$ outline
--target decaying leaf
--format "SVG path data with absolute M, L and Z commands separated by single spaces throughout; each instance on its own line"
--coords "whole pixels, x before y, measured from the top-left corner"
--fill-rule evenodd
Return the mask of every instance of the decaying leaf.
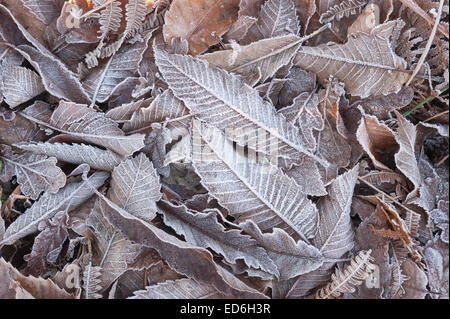
M 176 37 L 180 37 L 187 40 L 189 44 L 189 53 L 194 55 L 199 54 L 206 50 L 209 46 L 219 42 L 221 36 L 228 31 L 231 26 L 236 19 L 239 8 L 239 0 L 226 0 L 222 1 L 212 0 L 174 0 L 165 16 L 166 22 L 163 30 L 165 42 L 170 43 L 171 39 Z

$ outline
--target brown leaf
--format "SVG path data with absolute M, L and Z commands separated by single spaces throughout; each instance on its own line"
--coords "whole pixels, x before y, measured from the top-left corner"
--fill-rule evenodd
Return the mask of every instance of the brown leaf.
M 49 279 L 38 278 L 30 276 L 27 277 L 23 275 L 10 264 L 6 262 L 2 257 L 0 260 L 0 278 L 2 278 L 0 285 L 1 298 L 16 299 L 20 299 L 24 297 L 40 299 L 73 299 L 73 296 L 60 288 Z
M 174 0 L 171 5 L 165 16 L 165 22 L 163 30 L 165 42 L 170 44 L 172 38 L 180 37 L 187 40 L 189 44 L 189 54 L 196 55 L 202 53 L 211 45 L 218 43 L 222 35 L 228 31 L 237 18 L 239 7 L 239 0 L 226 0 L 222 1 L 214 0 Z

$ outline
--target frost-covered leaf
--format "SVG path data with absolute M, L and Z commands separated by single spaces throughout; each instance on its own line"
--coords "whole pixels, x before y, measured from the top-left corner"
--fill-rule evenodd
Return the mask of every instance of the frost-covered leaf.
M 288 123 L 283 116 L 276 114 L 272 107 L 260 97 L 257 91 L 244 84 L 240 78 L 222 70 L 209 67 L 207 62 L 189 56 L 171 55 L 155 48 L 155 59 L 160 70 L 176 97 L 181 99 L 190 110 L 191 114 L 213 126 L 223 130 L 241 145 L 248 145 L 252 148 L 268 154 L 267 146 L 278 153 L 269 155 L 289 159 L 293 161 L 298 161 L 302 154 L 313 158 L 326 166 L 326 162 L 306 150 L 304 143 L 298 136 L 298 129 Z M 270 137 L 266 137 L 269 132 Z M 258 139 L 256 135 L 260 135 Z
M 400 72 L 406 68 L 406 62 L 394 53 L 388 38 L 380 36 L 377 32 L 382 26 L 374 28 L 370 34 L 361 33 L 349 36 L 347 43 L 343 44 L 336 44 L 332 43 L 320 45 L 316 47 L 308 47 L 304 46 L 300 48 L 294 60 L 295 65 L 312 72 L 314 72 L 321 81 L 327 80 L 331 74 L 344 83 L 348 93 L 363 98 L 373 95 L 384 95 L 398 92 L 409 77 L 408 73 Z M 387 23 L 396 23 L 394 21 Z
M 359 167 L 357 166 L 350 171 L 337 177 L 328 188 L 328 195 L 318 201 L 317 207 L 320 213 L 319 226 L 316 235 L 313 239 L 312 244 L 327 258 L 336 259 L 340 258 L 354 247 L 354 232 L 350 216 L 350 211 L 354 189 L 358 175 Z M 292 282 L 286 297 L 291 298 L 295 298 L 307 295 L 312 289 L 325 284 L 329 280 L 331 270 L 336 262 L 325 262 L 320 268 L 312 272 L 300 276 Z
M 279 169 L 274 167 L 263 158 L 253 158 L 245 157 L 243 150 L 234 151 L 232 142 L 226 139 L 225 135 L 218 130 L 207 126 L 202 127 L 200 122 L 194 122 L 193 129 L 193 164 L 205 187 L 238 221 L 252 220 L 264 231 L 277 227 L 281 228 L 296 239 L 301 238 L 305 239 L 313 237 L 316 231 L 318 219 L 318 213 L 314 204 L 309 200 L 296 183 Z
M 254 238 L 260 246 L 266 250 L 269 256 L 277 266 L 280 273 L 279 280 L 286 280 L 312 271 L 320 267 L 324 260 L 322 254 L 313 246 L 308 244 L 301 240 L 297 242 L 283 230 L 275 227 L 271 233 L 263 233 L 253 221 L 248 220 L 240 224 L 243 230 Z
M 131 159 L 124 161 L 115 168 L 112 173 L 111 185 L 108 196 L 113 202 L 131 214 L 149 222 L 156 216 L 156 202 L 161 198 L 159 177 L 151 162 L 145 154 L 141 153 L 139 155 Z
M 320 23 L 326 23 L 335 20 L 339 21 L 344 17 L 348 17 L 351 15 L 359 14 L 362 10 L 365 5 L 366 5 L 367 1 L 363 0 L 345 0 L 336 5 L 332 6 L 325 12 L 320 16 Z
M 93 242 L 93 264 L 102 269 L 99 277 L 101 289 L 102 291 L 109 287 L 115 280 L 127 270 L 128 264 L 132 262 L 139 253 L 140 246 L 132 243 L 123 236 L 120 231 L 106 221 L 102 214 L 102 206 L 97 202 L 85 223 L 92 229 L 94 235 Z
M 51 219 L 43 221 L 39 227 L 41 231 L 36 237 L 34 241 L 32 250 L 30 254 L 24 256 L 24 260 L 28 263 L 26 269 L 28 273 L 34 276 L 45 276 L 47 271 L 50 269 L 49 265 L 56 264 L 58 257 L 63 249 L 63 245 L 69 234 L 68 233 L 67 225 L 68 217 L 65 212 L 59 212 Z
M 316 149 L 316 141 L 313 132 L 314 130 L 319 131 L 324 128 L 324 121 L 318 109 L 319 100 L 317 94 L 313 93 L 305 92 L 294 98 L 293 104 L 280 110 L 279 113 L 283 114 L 288 122 L 292 123 L 298 127 L 306 143 L 310 149 Z
M 40 51 L 29 45 L 25 45 L 16 46 L 16 51 L 23 55 L 26 60 L 33 66 L 42 78 L 42 82 L 46 90 L 56 97 L 79 103 L 88 103 L 89 98 L 82 86 L 77 76 L 72 72 L 58 59 L 49 53 Z
M 28 209 L 21 215 L 7 228 L 3 239 L 0 243 L 0 245 L 12 244 L 21 238 L 33 233 L 38 230 L 38 225 L 43 221 L 53 217 L 58 211 L 69 211 L 74 208 L 85 202 L 88 198 L 92 196 L 93 192 L 87 185 L 90 184 L 97 188 L 101 186 L 110 175 L 104 172 L 96 172 L 89 177 L 88 181 L 70 183 L 60 190 L 57 194 L 46 193 Z
M 167 43 L 171 43 L 171 39 L 179 37 L 188 41 L 189 45 L 189 53 L 194 55 L 202 53 L 211 45 L 218 43 L 222 35 L 227 32 L 236 19 L 239 8 L 239 0 L 225 0 L 221 1 L 211 0 L 174 0 L 171 5 L 165 16 L 165 22 L 163 30 L 164 38 Z
M 232 49 L 219 51 L 199 56 L 203 59 L 207 60 L 209 64 L 220 68 L 224 70 L 242 75 L 247 81 L 247 83 L 252 84 L 258 81 L 264 82 L 271 77 L 283 66 L 288 64 L 296 53 L 301 44 L 301 38 L 295 35 L 291 34 L 261 40 L 245 46 L 239 46 L 237 43 Z M 254 78 L 260 72 L 260 78 Z
M 171 268 L 178 272 L 187 276 L 195 280 L 200 283 L 209 284 L 213 286 L 218 290 L 227 295 L 233 295 L 237 297 L 258 298 L 265 298 L 264 295 L 245 284 L 223 268 L 217 265 L 213 260 L 213 256 L 206 250 L 202 248 L 196 247 L 173 236 L 151 224 L 137 218 L 128 213 L 103 196 L 101 204 L 106 206 L 102 213 L 110 223 L 118 228 L 128 239 L 147 247 L 154 248 Z
M 90 145 L 73 143 L 74 144 L 60 143 L 52 143 L 48 142 L 44 143 L 25 143 L 15 144 L 15 146 L 25 150 L 54 157 L 61 161 L 77 165 L 85 163 L 89 165 L 91 168 L 100 170 L 111 171 L 121 162 L 122 158 L 114 152 L 95 147 Z
M 149 131 L 151 128 L 151 124 L 157 122 L 161 123 L 165 122 L 168 128 L 178 128 L 187 130 L 189 128 L 191 117 L 188 110 L 182 101 L 174 96 L 171 90 L 167 90 L 156 97 L 148 107 L 141 108 L 134 113 L 129 121 L 125 122 L 123 129 L 126 132 L 134 132 Z
M 10 65 L 11 64 L 3 64 L 1 69 L 2 75 L 0 78 L 3 82 L 0 86 L 6 103 L 12 108 L 14 108 L 23 103 L 37 96 L 46 90 L 45 89 L 39 76 L 33 71 L 23 67 Z
M 23 116 L 39 124 L 41 124 L 53 130 L 61 132 L 75 141 L 92 143 L 101 146 L 105 147 L 123 156 L 131 155 L 136 151 L 141 149 L 144 145 L 143 140 L 145 135 L 139 134 L 135 134 L 127 136 L 118 128 L 116 123 L 109 118 L 105 117 L 104 113 L 98 112 L 84 105 L 61 101 L 58 107 L 55 109 L 50 118 L 48 117 L 50 110 L 48 110 L 48 105 L 36 104 L 26 109 L 22 112 Z
M 230 230 L 225 230 L 224 226 L 219 223 L 217 219 L 217 212 L 213 211 L 206 213 L 191 212 L 184 206 L 175 206 L 166 201 L 162 201 L 158 204 L 159 212 L 163 214 L 165 223 L 176 231 L 179 235 L 183 235 L 188 242 L 194 245 L 205 248 L 210 248 L 218 253 L 222 254 L 229 263 L 236 263 L 237 259 L 243 259 L 248 266 L 268 272 L 278 277 L 279 271 L 264 249 L 258 245 L 257 241 L 241 233 L 241 230 L 234 229 Z
M 246 37 L 244 39 L 244 43 L 248 43 L 263 39 L 281 36 L 291 34 L 298 35 L 300 28 L 294 4 L 292 0 L 267 0 L 261 8 L 259 15 L 258 20 L 247 33 Z
M 21 0 L 25 7 L 29 9 L 30 13 L 34 15 L 41 21 L 47 25 L 49 25 L 53 20 L 57 18 L 59 14 L 61 9 L 60 5 L 62 4 L 62 0 Z
M 53 157 L 48 158 L 47 156 L 37 154 L 30 152 L 19 154 L 9 151 L 0 152 L 0 158 L 4 163 L 4 170 L 8 171 L 11 173 L 6 172 L 6 175 L 15 175 L 17 177 L 17 181 L 21 186 L 21 190 L 24 195 L 28 196 L 32 199 L 37 199 L 42 192 L 48 192 L 53 194 L 57 193 L 59 189 L 65 185 L 66 181 L 66 177 L 62 170 L 56 166 L 57 160 Z
M 31 276 L 25 276 L 21 273 L 9 263 L 2 258 L 0 258 L 0 282 L 0 298 L 5 299 L 21 299 L 25 296 L 32 299 L 72 299 L 75 297 L 59 287 L 50 279 L 44 279 L 40 277 L 39 278 Z
M 212 286 L 199 283 L 192 279 L 183 278 L 183 279 L 165 281 L 156 285 L 151 286 L 147 286 L 145 290 L 134 291 L 133 296 L 128 299 L 221 299 L 227 297 L 218 291 Z
M 83 87 L 90 97 L 92 101 L 105 102 L 111 95 L 116 87 L 127 78 L 135 75 L 144 53 L 147 48 L 147 40 L 133 45 L 129 44 L 125 45 L 114 55 L 97 67 L 93 69 L 83 81 Z

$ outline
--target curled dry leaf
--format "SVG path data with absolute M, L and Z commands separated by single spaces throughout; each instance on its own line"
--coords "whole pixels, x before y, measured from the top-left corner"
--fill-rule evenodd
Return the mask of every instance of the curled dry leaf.
M 21 299 L 25 296 L 32 299 L 74 299 L 74 296 L 73 296 L 57 286 L 51 279 L 44 279 L 40 277 L 26 276 L 22 275 L 19 271 L 1 257 L 0 262 L 0 276 L 1 280 L 0 289 L 0 297 L 3 299 Z

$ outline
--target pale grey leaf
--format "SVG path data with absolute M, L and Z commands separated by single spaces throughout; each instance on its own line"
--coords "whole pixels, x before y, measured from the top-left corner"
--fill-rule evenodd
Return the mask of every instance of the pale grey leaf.
M 127 270 L 127 265 L 133 261 L 140 251 L 140 245 L 134 244 L 128 240 L 113 226 L 108 223 L 102 214 L 102 206 L 97 203 L 85 223 L 92 228 L 94 234 L 93 243 L 93 262 L 95 266 L 101 267 L 102 270 L 99 278 L 102 291 L 109 287 L 115 280 Z
M 31 152 L 26 152 L 21 154 L 5 151 L 7 152 L 0 152 L 0 158 L 4 162 L 5 170 L 8 170 L 17 177 L 17 181 L 21 186 L 21 191 L 24 195 L 28 196 L 33 200 L 37 199 L 42 192 L 46 192 L 54 194 L 66 184 L 66 177 L 62 170 L 56 165 L 57 161 L 55 157 L 49 157 Z
M 240 224 L 243 230 L 254 238 L 260 246 L 266 250 L 269 256 L 277 266 L 280 273 L 279 280 L 286 280 L 312 271 L 320 267 L 324 260 L 322 255 L 317 248 L 300 240 L 297 242 L 283 230 L 279 228 L 273 228 L 272 233 L 263 233 L 253 221 L 248 220 Z
M 23 103 L 32 99 L 45 91 L 45 89 L 39 76 L 31 70 L 24 67 L 7 64 L 3 64 L 1 69 L 2 75 L 1 79 L 3 83 L 0 85 L 6 103 L 12 108 L 14 108 Z
M 276 151 L 272 156 L 282 157 L 297 162 L 302 156 L 306 155 L 318 161 L 323 165 L 328 166 L 327 162 L 307 151 L 303 141 L 299 138 L 298 129 L 286 121 L 284 116 L 276 114 L 272 106 L 264 101 L 254 89 L 243 83 L 239 77 L 222 70 L 209 67 L 207 62 L 188 56 L 172 55 L 155 48 L 155 55 L 156 63 L 175 96 L 183 101 L 190 110 L 192 115 L 209 124 L 223 130 L 240 145 L 247 145 L 251 148 L 268 154 L 267 146 Z M 270 138 L 265 137 L 269 132 Z
M 288 64 L 296 53 L 301 44 L 301 38 L 292 34 L 287 35 L 281 36 L 261 40 L 245 46 L 240 46 L 237 44 L 231 49 L 218 51 L 200 56 L 200 58 L 207 60 L 209 64 L 218 67 L 227 71 L 239 74 L 247 78 L 253 78 L 259 71 L 261 75 L 259 82 L 264 82 L 271 77 L 283 66 Z M 250 81 L 249 84 L 251 85 L 256 81 Z
M 131 214 L 146 221 L 151 221 L 156 215 L 156 202 L 161 198 L 159 177 L 151 162 L 144 153 L 140 153 L 138 156 L 124 161 L 114 168 L 112 175 L 111 186 L 108 192 L 108 197 L 116 204 Z
M 252 220 L 264 231 L 270 230 L 274 227 L 280 227 L 296 239 L 300 237 L 304 239 L 313 237 L 317 229 L 318 213 L 314 204 L 309 200 L 296 183 L 279 169 L 273 166 L 263 157 L 258 159 L 244 156 L 243 149 L 234 152 L 232 141 L 227 140 L 222 132 L 214 128 L 205 126 L 201 127 L 200 122 L 195 121 L 193 127 L 193 164 L 205 187 L 238 221 Z
M 78 103 L 88 103 L 90 99 L 83 88 L 76 74 L 72 72 L 57 58 L 47 51 L 38 50 L 31 46 L 23 44 L 16 47 L 16 51 L 20 53 L 32 65 L 42 78 L 43 85 L 48 92 L 54 96 Z
M 170 202 L 162 201 L 158 205 L 158 210 L 164 217 L 164 222 L 175 230 L 179 235 L 183 235 L 186 240 L 194 245 L 205 248 L 210 248 L 216 252 L 222 254 L 227 262 L 234 263 L 239 259 L 243 259 L 248 266 L 265 271 L 279 277 L 279 272 L 277 267 L 269 257 L 264 248 L 260 247 L 256 241 L 248 236 L 241 233 L 239 229 L 226 230 L 224 226 L 219 223 L 217 219 L 217 212 L 213 211 L 206 213 L 197 213 L 189 211 L 185 206 L 174 206 Z
M 348 16 L 359 14 L 362 10 L 365 5 L 366 5 L 367 1 L 363 0 L 343 0 L 345 1 L 340 1 L 340 3 L 336 5 L 332 6 L 325 12 L 321 14 L 319 19 L 320 23 L 324 24 L 335 20 L 339 21 L 344 17 L 350 17 Z
M 182 279 L 174 280 L 170 280 L 151 286 L 147 286 L 145 290 L 135 291 L 133 296 L 127 299 L 222 299 L 226 297 L 212 286 L 197 283 L 194 279 L 184 278 Z
M 355 166 L 352 170 L 336 178 L 328 188 L 329 195 L 319 200 L 317 206 L 320 213 L 321 211 L 319 225 L 316 235 L 313 239 L 313 244 L 326 258 L 335 259 L 342 258 L 343 255 L 354 247 L 354 232 L 350 217 L 350 211 L 353 193 L 359 171 L 359 167 Z M 313 289 L 319 286 L 326 284 L 330 277 L 331 271 L 336 262 L 325 262 L 321 267 L 314 271 L 300 276 L 292 282 L 286 297 L 291 298 L 298 298 L 306 295 Z
M 161 123 L 165 122 L 168 128 L 178 128 L 188 130 L 191 121 L 191 117 L 188 109 L 181 100 L 177 98 L 173 95 L 172 91 L 168 89 L 156 97 L 148 107 L 141 108 L 135 112 L 129 121 L 125 122 L 123 129 L 126 132 L 138 132 L 151 130 L 151 124 L 157 122 Z
M 384 27 L 384 25 L 380 25 L 369 34 L 361 33 L 349 36 L 347 43 L 343 44 L 336 44 L 332 43 L 320 45 L 316 47 L 308 47 L 304 46 L 299 49 L 294 60 L 294 65 L 315 73 L 320 81 L 324 82 L 332 75 L 344 83 L 348 93 L 363 98 L 373 95 L 384 95 L 398 92 L 409 77 L 408 73 L 402 72 L 406 66 L 406 62 L 401 58 L 395 54 L 389 41 L 388 37 L 383 37 L 377 34 L 378 28 Z M 396 23 L 396 21 L 391 21 L 387 23 Z
M 58 131 L 66 135 L 75 141 L 86 142 L 102 146 L 123 156 L 128 156 L 141 149 L 144 145 L 144 135 L 140 134 L 136 134 L 125 136 L 124 132 L 118 128 L 116 123 L 112 120 L 106 117 L 104 113 L 95 111 L 95 110 L 84 105 L 61 101 L 58 107 L 53 112 L 50 118 L 47 117 L 51 111 L 48 105 L 43 104 L 33 105 L 24 110 L 21 114 L 28 119 L 32 121 L 45 126 L 53 130 Z
M 0 243 L 0 246 L 8 244 L 9 245 L 26 236 L 33 233 L 38 230 L 38 226 L 41 221 L 51 218 L 59 211 L 70 211 L 86 201 L 94 192 L 88 187 L 88 183 L 96 188 L 101 187 L 110 174 L 105 172 L 96 172 L 90 176 L 88 180 L 86 181 L 72 183 L 59 190 L 57 194 L 46 193 L 28 209 L 21 215 L 7 228 L 3 239 Z
M 143 99 L 124 104 L 121 105 L 110 110 L 106 112 L 106 117 L 110 118 L 115 121 L 119 123 L 127 121 L 129 121 L 132 117 L 135 112 L 142 107 L 147 106 L 154 100 L 150 97 L 149 99 L 143 100 Z
M 84 163 L 88 164 L 91 168 L 100 170 L 111 171 L 122 161 L 122 157 L 109 150 L 106 150 L 89 145 L 84 144 L 48 143 L 50 142 L 42 143 L 38 143 L 25 143 L 15 144 L 14 146 L 18 147 L 24 150 L 55 157 L 59 160 L 69 163 L 78 165 Z
M 318 109 L 319 102 L 318 95 L 313 92 L 304 92 L 295 98 L 292 105 L 281 109 L 279 112 L 284 115 L 287 121 L 297 125 L 309 149 L 316 149 L 316 141 L 312 131 L 321 131 L 324 127 L 324 121 Z
M 245 44 L 266 38 L 270 38 L 290 34 L 299 34 L 300 28 L 298 19 L 294 3 L 292 0 L 267 0 L 261 8 L 257 22 L 249 29 L 244 39 Z
M 49 0 L 21 0 L 24 6 L 29 9 L 30 12 L 46 25 L 49 25 L 53 20 L 57 18 L 62 8 L 58 6 L 61 4 L 61 1 Z

